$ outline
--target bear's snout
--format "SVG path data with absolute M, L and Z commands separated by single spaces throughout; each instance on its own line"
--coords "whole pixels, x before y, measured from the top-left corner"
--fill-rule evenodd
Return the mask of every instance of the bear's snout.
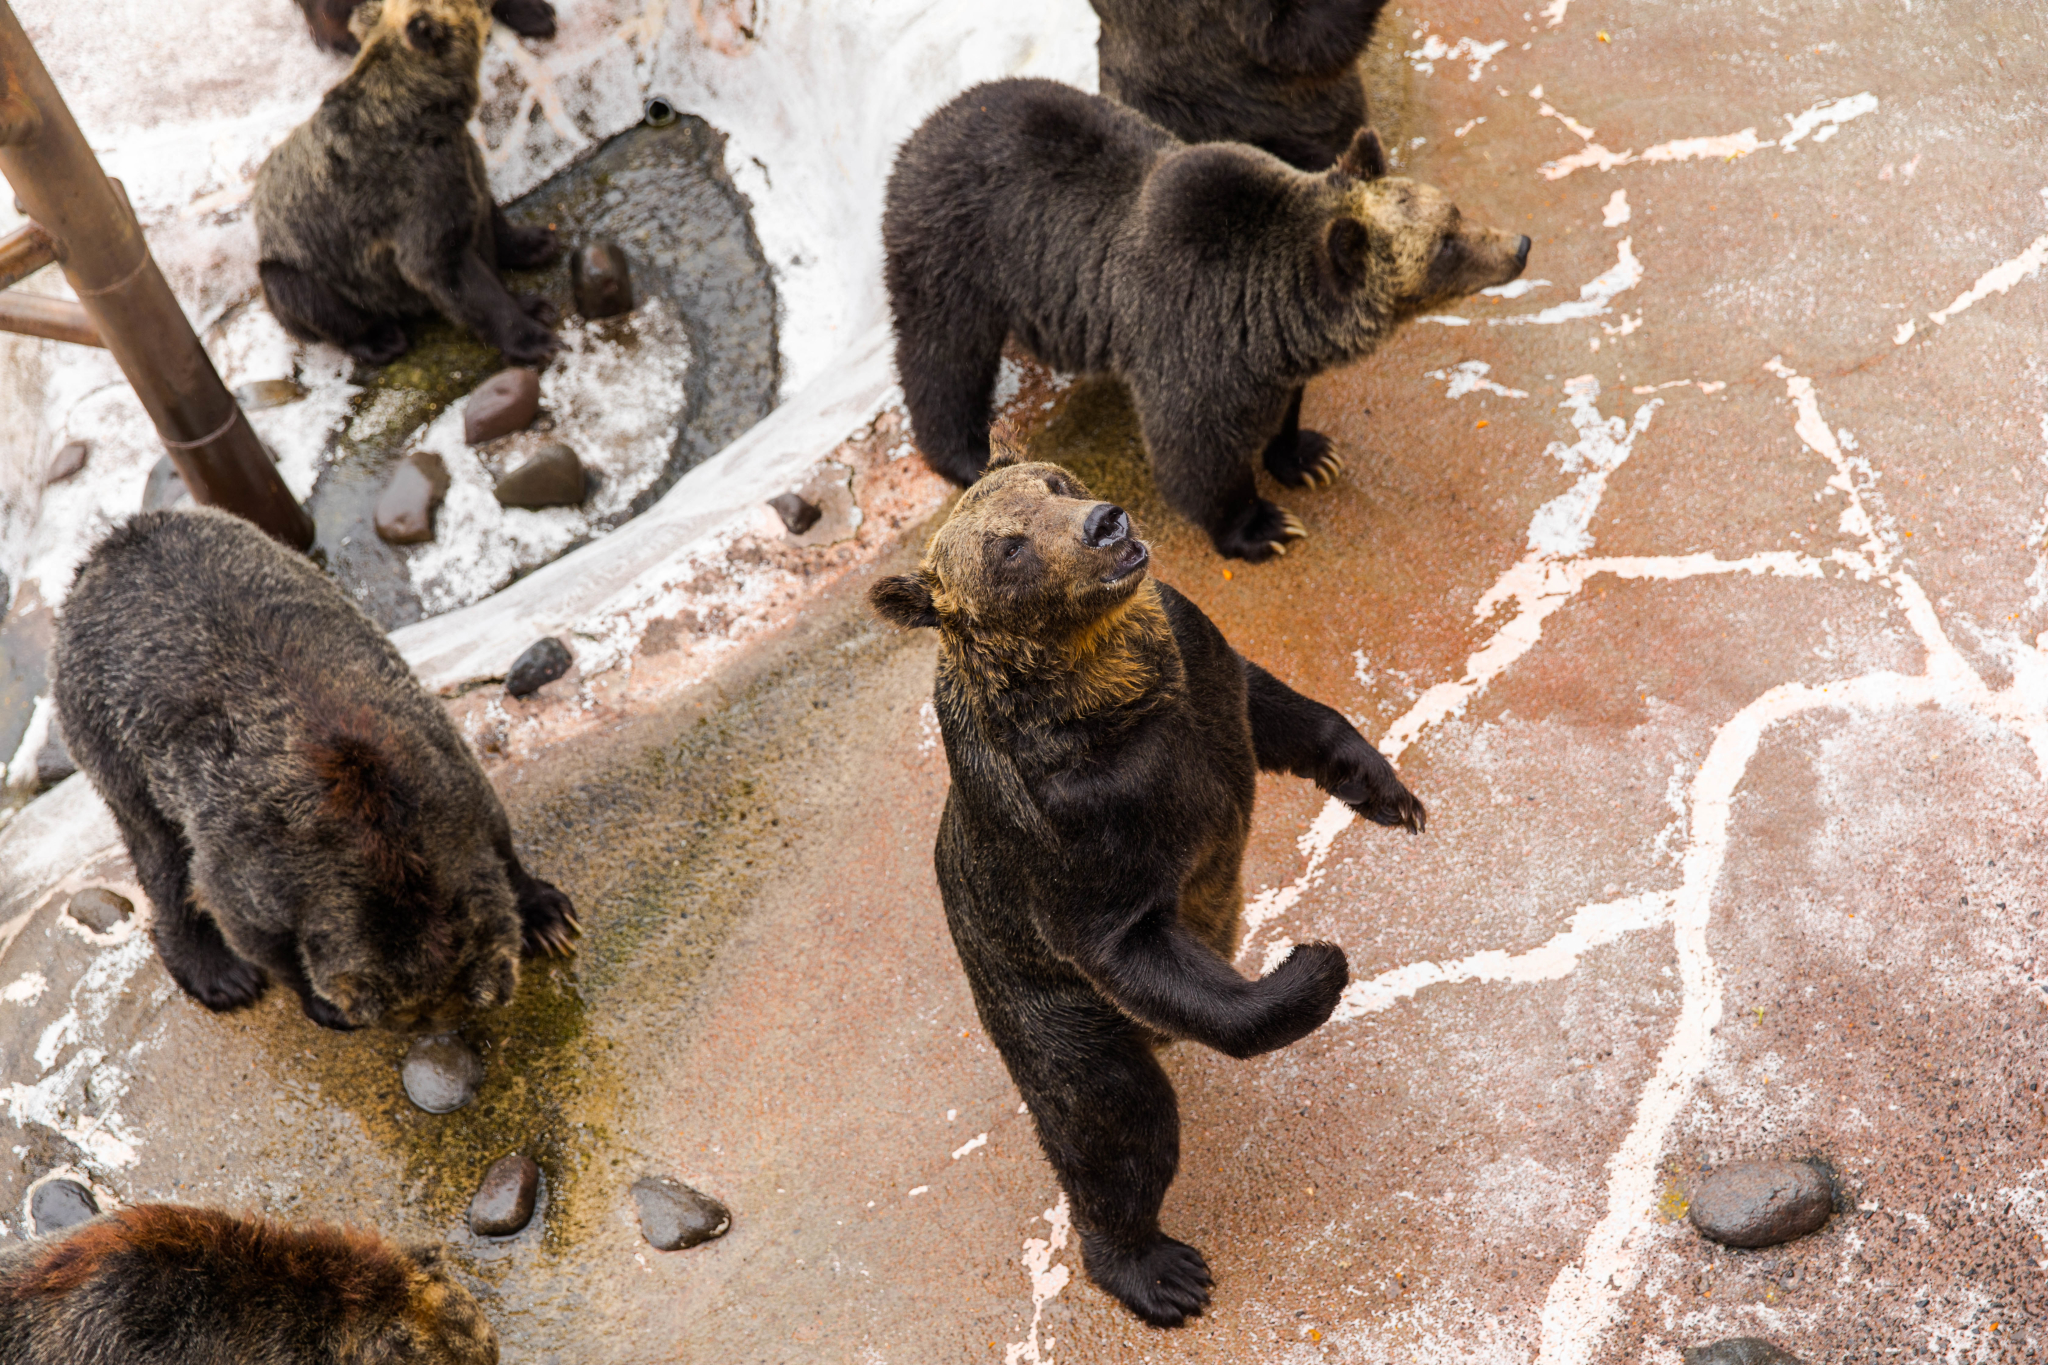
M 1111 504 L 1103 503 L 1092 509 L 1083 523 L 1082 532 L 1084 543 L 1091 548 L 1100 550 L 1130 538 L 1130 521 L 1123 509 Z
M 1517 253 L 1517 273 L 1525 268 L 1532 245 L 1531 237 L 1522 234 L 1519 239 Z

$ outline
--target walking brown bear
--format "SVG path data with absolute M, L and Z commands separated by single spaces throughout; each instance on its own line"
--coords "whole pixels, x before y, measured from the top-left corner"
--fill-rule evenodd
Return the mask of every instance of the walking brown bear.
M 1324 436 L 1285 430 L 1290 409 L 1309 378 L 1367 355 L 1405 318 L 1518 275 L 1527 261 L 1529 238 L 1467 224 L 1442 191 L 1386 174 L 1378 136 L 1365 130 L 1328 172 L 1310 176 L 1243 144 L 1187 145 L 1118 104 L 1045 80 L 1007 80 L 974 87 L 930 117 L 902 147 L 887 187 L 883 231 L 897 365 L 917 444 L 932 467 L 963 485 L 978 477 L 988 457 L 987 427 L 1001 349 L 1008 336 L 1060 371 L 1113 371 L 1129 385 L 1160 491 L 1174 508 L 1207 530 L 1219 555 L 1263 561 L 1307 531 L 1255 490 L 1258 462 L 1285 486 L 1311 486 L 1334 476 L 1337 463 Z
M 327 50 L 354 55 L 360 48 L 359 40 L 350 30 L 349 21 L 360 0 L 295 0 L 307 19 L 309 27 L 317 45 Z M 495 0 L 490 9 L 491 15 L 522 36 L 546 39 L 556 34 L 556 19 L 553 7 L 545 0 Z
M 567 951 L 577 926 L 568 897 L 520 866 L 504 811 L 468 746 L 389 641 L 325 574 L 239 518 L 206 509 L 142 513 L 107 535 L 82 565 L 58 620 L 54 695 L 70 753 L 111 809 L 153 907 L 153 940 L 171 976 L 206 1008 L 222 1012 L 255 1003 L 271 978 L 294 988 L 308 1017 L 327 1027 L 438 1028 L 513 997 L 521 952 Z
M 1178 1163 L 1179 1127 L 1173 1086 L 1152 1054 L 1160 1041 L 1185 1037 L 1243 1059 L 1290 1044 L 1326 1021 L 1347 981 L 1346 955 L 1335 944 L 1300 944 L 1266 977 L 1248 982 L 1230 966 L 1242 933 L 1240 871 L 1260 768 L 1310 778 L 1374 822 L 1421 831 L 1426 814 L 1380 754 L 1335 711 L 1300 695 L 1236 652 L 1195 605 L 1145 574 L 1149 552 L 1119 508 L 1098 502 L 1063 468 L 997 459 L 933 539 L 915 573 L 877 582 L 870 601 L 884 620 L 940 632 L 934 698 L 952 777 L 934 855 L 949 925 L 984 1025 L 1030 1109 L 1045 1154 L 1071 1201 L 1090 1277 L 1150 1324 L 1175 1326 L 1207 1304 L 1212 1279 L 1201 1253 L 1161 1232 L 1157 1215 Z
M 400 1247 L 372 1233 L 321 1225 L 293 1226 L 188 1206 L 156 1204 L 127 1207 L 69 1231 L 60 1240 L 27 1242 L 0 1252 L 0 1365 L 82 1365 L 86 1362 L 158 1365 L 497 1365 L 497 1335 L 437 1245 Z
M 492 19 L 479 0 L 365 0 L 349 21 L 363 46 L 347 76 L 324 96 L 318 111 L 274 149 L 259 170 L 251 197 L 259 244 L 259 276 L 268 306 L 288 332 L 302 340 L 332 342 L 366 364 L 385 364 L 408 349 L 403 319 L 439 312 L 471 329 L 515 365 L 543 365 L 558 349 L 552 305 L 538 296 L 514 297 L 499 278 L 498 269 L 535 267 L 554 257 L 557 242 L 551 229 L 515 227 L 491 199 L 482 153 L 466 126 L 480 105 L 480 53 Z

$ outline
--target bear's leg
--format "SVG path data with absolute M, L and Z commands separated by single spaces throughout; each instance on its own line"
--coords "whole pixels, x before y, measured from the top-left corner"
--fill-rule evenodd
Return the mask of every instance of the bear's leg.
M 1342 468 L 1342 460 L 1334 454 L 1330 439 L 1319 432 L 1301 430 L 1299 425 L 1304 389 L 1298 388 L 1293 391 L 1280 431 L 1267 443 L 1262 456 L 1265 469 L 1285 486 L 1317 488 L 1333 482 Z
M 921 306 L 893 279 L 890 298 L 896 315 L 897 363 L 915 441 L 929 467 L 962 486 L 974 484 L 990 459 L 989 433 L 992 398 L 1008 324 L 996 308 L 977 302 L 964 306 Z
M 427 296 L 443 314 L 473 330 L 481 339 L 494 346 L 515 366 L 544 366 L 561 344 L 540 319 L 552 317 L 553 307 L 540 297 L 515 298 L 470 240 L 456 240 L 437 230 L 437 223 L 423 219 L 410 225 L 396 252 L 399 271 L 408 284 Z
M 268 984 L 263 969 L 240 958 L 225 941 L 215 921 L 193 903 L 189 879 L 190 849 L 182 832 L 160 812 L 139 781 L 112 777 L 103 765 L 95 765 L 93 780 L 113 813 L 154 911 L 151 926 L 152 939 L 170 975 L 190 995 L 211 1011 L 226 1012 L 256 1003 Z
M 1287 542 L 1305 537 L 1308 530 L 1290 513 L 1257 495 L 1253 465 L 1255 433 L 1272 430 L 1285 414 L 1285 391 L 1270 394 L 1271 403 L 1224 405 L 1210 402 L 1185 380 L 1163 385 L 1135 375 L 1127 377 L 1139 412 L 1142 432 L 1160 491 L 1175 509 L 1208 531 L 1218 554 L 1257 563 L 1285 553 Z
M 552 228 L 542 226 L 524 227 L 513 224 L 498 205 L 493 204 L 491 214 L 492 229 L 496 262 L 501 269 L 529 269 L 544 265 L 556 257 L 558 246 L 557 235 Z M 552 26 L 550 10 L 550 34 Z
M 545 0 L 496 0 L 492 7 L 493 16 L 522 36 L 538 38 L 553 38 L 556 33 L 556 16 L 552 5 Z
M 282 262 L 264 261 L 259 264 L 259 275 L 268 305 L 285 329 L 300 340 L 328 342 L 341 347 L 356 359 L 370 365 L 381 365 L 395 359 L 407 349 L 408 341 L 402 327 L 392 318 L 372 318 L 312 276 Z

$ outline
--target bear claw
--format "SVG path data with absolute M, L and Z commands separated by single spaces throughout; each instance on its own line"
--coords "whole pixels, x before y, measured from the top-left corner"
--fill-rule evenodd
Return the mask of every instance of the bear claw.
M 1264 464 L 1270 474 L 1282 484 L 1292 487 L 1319 489 L 1333 484 L 1343 466 L 1328 437 L 1314 431 L 1297 431 L 1273 438 L 1264 454 Z

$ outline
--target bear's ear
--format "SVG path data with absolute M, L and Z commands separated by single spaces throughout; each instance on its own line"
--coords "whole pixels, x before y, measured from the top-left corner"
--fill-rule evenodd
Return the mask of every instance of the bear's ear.
M 1331 222 L 1324 234 L 1324 263 L 1330 280 L 1340 293 L 1350 293 L 1367 279 L 1371 235 L 1364 224 L 1355 218 L 1340 216 Z
M 360 43 L 366 40 L 371 32 L 380 22 L 382 15 L 382 0 L 368 0 L 355 8 L 347 17 L 346 28 Z
M 883 620 L 904 628 L 937 627 L 939 620 L 930 588 L 922 576 L 913 574 L 894 576 L 880 580 L 870 589 L 869 602 L 876 615 Z
M 407 23 L 405 31 L 408 44 L 415 50 L 431 56 L 439 57 L 445 54 L 450 44 L 452 35 L 447 27 L 436 19 L 425 14 L 415 14 Z
M 1383 177 L 1387 172 L 1385 149 L 1375 128 L 1368 126 L 1357 131 L 1350 144 L 1334 165 L 1335 171 L 1362 180 L 1372 180 Z
M 1026 462 L 1028 458 L 1024 451 L 1024 441 L 1015 427 L 1006 417 L 998 420 L 990 429 L 989 438 L 991 453 L 984 472 Z

